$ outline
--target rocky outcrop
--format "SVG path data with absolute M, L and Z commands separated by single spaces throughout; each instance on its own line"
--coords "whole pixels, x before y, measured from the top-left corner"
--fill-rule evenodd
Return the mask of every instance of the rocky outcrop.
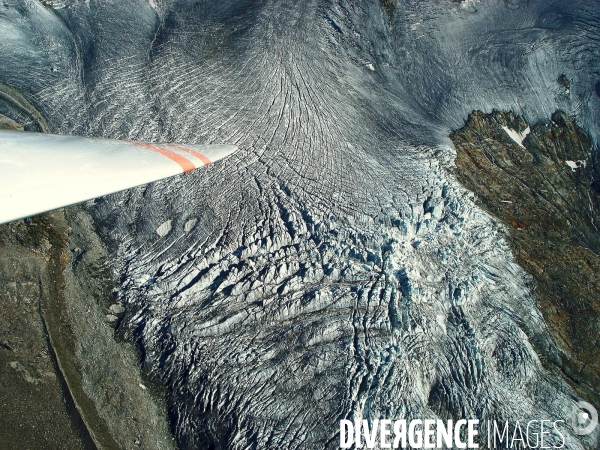
M 510 113 L 494 112 L 488 115 L 476 110 L 469 117 L 464 127 L 450 135 L 456 147 L 456 173 L 460 181 L 475 194 L 483 207 L 507 226 L 508 239 L 516 259 L 532 277 L 532 285 L 549 330 L 560 352 L 547 343 L 538 342 L 543 358 L 559 367 L 570 381 L 589 397 L 598 399 L 600 391 L 600 361 L 599 357 L 600 308 L 600 191 L 597 155 L 590 152 L 591 140 L 587 133 L 563 112 L 553 113 L 551 121 L 530 126 L 524 118 Z

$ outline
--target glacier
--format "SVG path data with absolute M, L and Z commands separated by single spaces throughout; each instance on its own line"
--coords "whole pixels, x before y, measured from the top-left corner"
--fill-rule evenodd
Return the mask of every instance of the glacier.
M 547 335 L 546 326 L 532 293 L 529 277 L 515 262 L 506 241 L 504 227 L 479 208 L 473 196 L 450 173 L 455 154 L 448 134 L 461 126 L 471 111 L 512 110 L 534 123 L 560 109 L 575 117 L 598 147 L 600 100 L 594 91 L 600 76 L 600 7 L 596 1 L 521 0 L 354 2 L 342 0 L 284 2 L 160 0 L 40 2 L 5 0 L 0 6 L 0 81 L 23 93 L 45 115 L 52 132 L 132 140 L 236 144 L 241 151 L 205 170 L 109 196 L 85 206 L 110 254 L 120 302 L 126 310 L 119 332 L 139 345 L 144 373 L 167 388 L 172 429 L 181 448 L 338 448 L 340 420 L 461 417 L 514 420 L 568 420 L 577 395 L 561 376 L 545 367 L 530 341 L 530 334 Z M 578 437 L 565 427 L 569 448 L 591 448 L 593 436 Z M 571 81 L 568 93 L 555 81 L 563 74 Z

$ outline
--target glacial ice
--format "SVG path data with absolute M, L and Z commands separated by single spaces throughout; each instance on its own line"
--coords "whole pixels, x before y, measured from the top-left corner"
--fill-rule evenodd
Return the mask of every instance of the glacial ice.
M 600 9 L 595 1 L 462 2 L 418 2 L 399 0 L 391 12 L 376 2 L 210 2 L 174 1 L 83 2 L 72 0 L 53 13 L 38 2 L 5 1 L 0 6 L 0 80 L 22 91 L 46 114 L 54 132 L 154 141 L 238 144 L 240 152 L 199 172 L 109 196 L 86 206 L 110 247 L 128 334 L 144 350 L 143 370 L 168 388 L 175 434 L 182 448 L 217 446 L 228 448 L 334 448 L 340 419 L 467 417 L 565 420 L 576 398 L 564 380 L 543 367 L 524 330 L 545 335 L 545 326 L 522 269 L 513 261 L 502 227 L 476 206 L 471 195 L 448 174 L 455 154 L 446 135 L 461 126 L 471 110 L 514 110 L 533 123 L 562 108 L 598 140 L 600 108 L 590 67 L 599 67 Z M 556 94 L 556 78 L 563 73 L 572 81 L 569 97 Z M 587 445 L 565 430 L 573 449 Z M 524 135 L 510 136 L 521 146 Z M 365 70 L 365 60 L 378 70 Z

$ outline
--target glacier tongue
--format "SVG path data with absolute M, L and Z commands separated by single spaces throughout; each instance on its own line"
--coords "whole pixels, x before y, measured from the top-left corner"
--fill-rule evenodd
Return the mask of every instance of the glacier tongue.
M 378 2 L 233 2 L 137 1 L 119 3 L 71 2 L 53 14 L 38 6 L 0 10 L 0 65 L 3 78 L 33 98 L 46 114 L 54 131 L 146 140 L 236 144 L 242 149 L 230 159 L 210 166 L 207 170 L 109 196 L 87 207 L 112 252 L 126 314 L 124 326 L 142 348 L 144 370 L 169 388 L 174 433 L 183 448 L 295 448 L 335 447 L 340 419 L 463 417 L 565 420 L 572 409 L 572 391 L 565 382 L 543 368 L 523 329 L 545 334 L 545 325 L 527 286 L 527 277 L 511 256 L 501 227 L 475 205 L 472 194 L 460 187 L 448 172 L 455 154 L 446 135 L 474 109 L 517 109 L 533 122 L 562 107 L 597 137 L 600 102 L 587 101 L 594 83 L 585 67 L 596 67 L 600 59 L 588 37 L 598 33 L 599 11 L 595 2 L 558 2 L 397 2 L 395 8 L 381 8 Z M 558 92 L 555 79 L 564 72 L 573 80 L 568 98 Z M 573 449 L 584 447 L 565 429 Z

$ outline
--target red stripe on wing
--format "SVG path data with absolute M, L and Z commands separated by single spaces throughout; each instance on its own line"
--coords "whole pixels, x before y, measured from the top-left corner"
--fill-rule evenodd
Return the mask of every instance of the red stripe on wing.
M 162 147 L 157 145 L 146 143 L 140 142 L 128 141 L 133 144 L 156 152 L 170 159 L 178 164 L 182 167 L 184 173 L 188 172 L 195 169 L 196 167 L 191 161 L 179 154 L 171 150 Z
M 197 151 L 180 145 L 174 144 L 167 144 L 170 146 L 178 149 L 188 153 L 192 155 L 201 160 L 204 164 L 204 165 L 208 165 L 212 162 L 206 156 L 201 153 Z

